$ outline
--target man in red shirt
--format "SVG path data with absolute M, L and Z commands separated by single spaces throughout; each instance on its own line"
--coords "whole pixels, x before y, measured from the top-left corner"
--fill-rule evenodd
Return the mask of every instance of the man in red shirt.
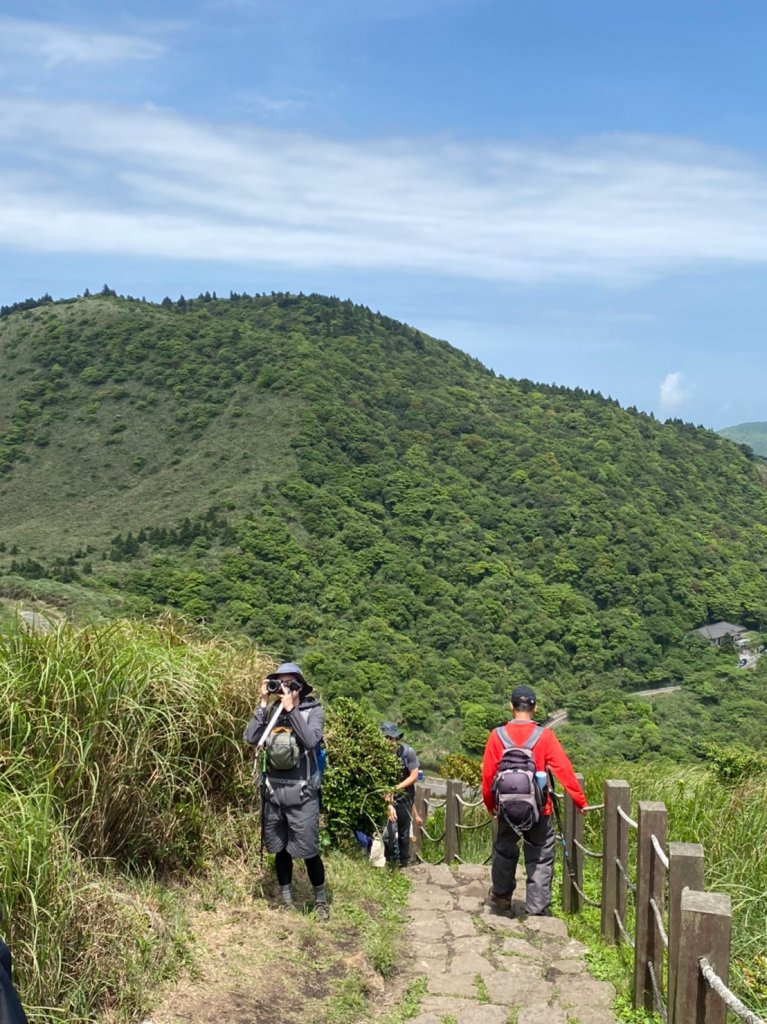
M 494 844 L 491 877 L 490 905 L 497 912 L 510 911 L 511 897 L 515 887 L 520 838 L 524 843 L 524 855 L 527 877 L 526 905 L 528 914 L 549 916 L 555 847 L 555 836 L 552 824 L 552 798 L 549 793 L 537 823 L 520 835 L 498 814 L 492 789 L 498 765 L 506 748 L 497 731 L 493 730 L 488 739 L 482 760 L 482 787 L 484 803 L 490 813 L 497 817 L 497 832 Z M 532 750 L 536 771 L 544 772 L 550 769 L 580 809 L 586 806 L 586 798 L 576 778 L 572 765 L 552 730 L 544 728 Z M 538 727 L 533 719 L 536 703 L 534 690 L 523 685 L 515 688 L 511 696 L 512 720 L 501 728 L 515 745 L 522 747 Z

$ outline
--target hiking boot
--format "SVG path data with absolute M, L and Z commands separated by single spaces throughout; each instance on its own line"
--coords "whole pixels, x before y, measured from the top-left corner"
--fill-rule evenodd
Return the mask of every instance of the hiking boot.
M 277 909 L 281 911 L 293 910 L 292 889 L 290 883 L 289 885 L 280 886 L 278 900 Z
M 316 918 L 320 921 L 325 922 L 329 920 L 330 914 L 328 902 L 319 902 L 315 903 L 314 910 Z
M 486 904 L 492 913 L 499 914 L 507 914 L 511 912 L 511 894 L 505 895 L 496 894 L 492 888 L 490 888 L 486 900 Z
M 533 914 L 529 914 L 529 916 L 538 916 L 551 917 L 552 913 L 550 907 L 546 907 L 543 911 L 537 912 Z
M 324 884 L 314 887 L 314 909 L 316 918 L 321 921 L 327 921 L 330 915 L 326 892 Z

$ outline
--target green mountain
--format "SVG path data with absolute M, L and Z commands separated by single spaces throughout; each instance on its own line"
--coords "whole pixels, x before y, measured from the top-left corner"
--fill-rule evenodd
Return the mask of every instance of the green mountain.
M 543 711 L 565 705 L 575 723 L 572 739 L 593 751 L 595 726 L 606 750 L 634 758 L 656 749 L 676 757 L 696 747 L 689 737 L 731 735 L 733 716 L 744 719 L 739 737 L 760 746 L 767 714 L 759 672 L 737 673 L 737 661 L 684 638 L 692 628 L 723 617 L 760 631 L 767 620 L 767 490 L 764 463 L 711 432 L 627 410 L 595 393 L 503 379 L 451 346 L 353 303 L 314 295 L 210 296 L 155 305 L 105 292 L 66 302 L 25 303 L 0 311 L 0 584 L 7 597 L 35 592 L 53 602 L 85 595 L 138 615 L 171 607 L 216 628 L 248 633 L 267 652 L 301 660 L 326 696 L 348 695 L 400 719 L 434 752 L 457 745 L 478 752 L 517 680 L 537 685 Z M 684 683 L 682 693 L 664 699 L 663 714 L 627 693 L 668 681 Z
M 748 445 L 755 453 L 767 459 L 767 422 L 752 422 L 721 429 L 717 432 L 722 436 L 738 443 Z

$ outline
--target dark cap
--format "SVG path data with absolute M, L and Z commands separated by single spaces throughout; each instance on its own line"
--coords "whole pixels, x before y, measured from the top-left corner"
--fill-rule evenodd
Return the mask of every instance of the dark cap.
M 536 701 L 535 693 L 531 688 L 525 685 L 520 685 L 513 690 L 511 696 L 511 702 L 513 706 L 528 704 L 534 705 Z
M 306 681 L 299 666 L 295 663 L 288 663 L 279 664 L 277 669 L 268 675 L 266 678 L 273 679 L 281 675 L 293 675 L 301 684 L 304 694 L 308 694 L 312 692 L 312 688 Z
M 401 739 L 402 734 L 395 722 L 388 721 L 381 724 L 381 731 L 386 738 L 397 739 Z

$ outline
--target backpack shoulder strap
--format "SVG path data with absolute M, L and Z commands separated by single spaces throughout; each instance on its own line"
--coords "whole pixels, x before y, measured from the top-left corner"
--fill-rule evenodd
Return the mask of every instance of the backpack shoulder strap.
M 538 725 L 531 734 L 527 741 L 522 745 L 530 750 L 532 750 L 542 736 L 544 729 L 543 725 Z
M 499 737 L 505 749 L 519 748 L 532 750 L 542 736 L 544 729 L 543 725 L 537 725 L 526 741 L 522 743 L 517 743 L 510 738 L 504 726 L 497 727 L 495 731 Z
M 516 745 L 511 739 L 506 731 L 505 726 L 500 726 L 495 729 L 495 732 L 501 741 L 505 749 L 510 749 L 516 746 Z

